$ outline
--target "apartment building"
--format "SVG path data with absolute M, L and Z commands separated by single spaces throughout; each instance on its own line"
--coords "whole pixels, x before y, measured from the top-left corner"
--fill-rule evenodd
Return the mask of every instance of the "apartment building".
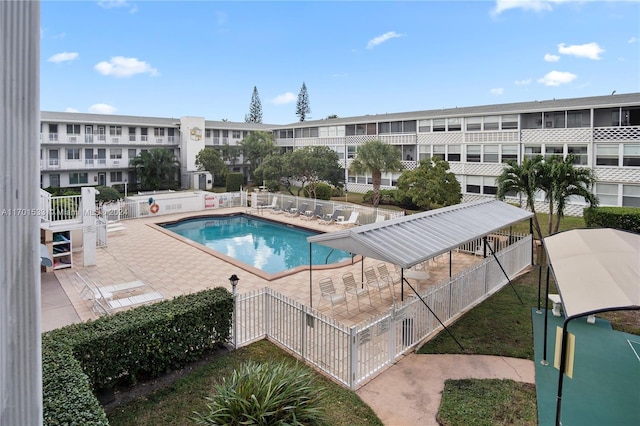
M 324 145 L 336 150 L 346 171 L 346 184 L 349 191 L 362 192 L 371 189 L 372 176 L 351 174 L 348 170 L 351 161 L 356 157 L 358 146 L 376 138 L 401 150 L 404 168 L 414 169 L 422 158 L 435 157 L 447 160 L 460 182 L 465 201 L 496 195 L 496 179 L 507 160 L 521 161 L 530 156 L 574 155 L 576 165 L 593 169 L 598 179 L 595 191 L 602 205 L 640 207 L 640 93 L 552 100 L 372 115 L 300 122 L 287 125 L 275 125 L 210 121 L 195 117 L 171 118 L 136 117 L 71 113 L 42 112 L 41 129 L 41 186 L 110 185 L 134 180 L 128 161 L 143 150 L 159 146 L 173 150 L 182 163 L 182 183 L 183 187 L 204 188 L 202 174 L 195 168 L 195 155 L 206 146 L 235 146 L 253 130 L 272 131 L 275 143 L 285 151 L 307 146 Z M 382 180 L 383 187 L 394 188 L 400 173 L 385 173 Z M 246 173 L 244 160 L 241 155 L 228 161 L 229 167 Z M 567 210 L 568 215 L 582 212 L 583 200 L 575 199 Z M 543 205 L 543 193 L 538 200 Z

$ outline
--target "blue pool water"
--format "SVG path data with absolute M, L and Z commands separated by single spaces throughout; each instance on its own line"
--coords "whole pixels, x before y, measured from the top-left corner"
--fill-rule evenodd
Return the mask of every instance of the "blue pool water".
M 225 255 L 269 273 L 275 273 L 285 271 L 300 266 L 309 264 L 309 244 L 305 238 L 316 234 L 306 230 L 269 221 L 258 218 L 241 215 L 234 216 L 199 218 L 189 219 L 170 224 L 163 224 L 162 227 Z M 312 244 L 312 258 L 314 266 L 335 263 L 352 258 L 349 253 L 317 244 Z

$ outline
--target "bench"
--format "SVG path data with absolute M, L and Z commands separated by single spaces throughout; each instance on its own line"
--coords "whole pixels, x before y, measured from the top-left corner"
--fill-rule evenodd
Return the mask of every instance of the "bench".
M 561 311 L 562 305 L 561 299 L 559 295 L 559 294 L 549 294 L 548 296 L 549 300 L 553 303 L 552 314 L 557 317 L 563 316 L 562 315 Z M 595 324 L 595 315 L 591 315 L 587 316 L 587 322 L 590 324 Z

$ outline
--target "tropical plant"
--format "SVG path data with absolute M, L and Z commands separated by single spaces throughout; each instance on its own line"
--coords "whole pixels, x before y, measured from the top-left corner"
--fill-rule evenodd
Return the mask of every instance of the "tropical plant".
M 96 193 L 95 198 L 96 204 L 100 205 L 111 202 L 117 201 L 123 198 L 122 194 L 116 189 L 112 187 L 102 186 L 98 186 L 96 189 Z
M 222 146 L 220 151 L 222 159 L 226 162 L 232 163 L 230 165 L 235 165 L 241 152 L 242 148 L 236 145 L 229 145 L 228 143 L 224 143 Z
M 394 172 L 402 170 L 401 154 L 399 149 L 394 146 L 384 143 L 377 139 L 368 142 L 358 147 L 356 157 L 351 164 L 350 170 L 356 174 L 371 173 L 374 193 L 373 202 L 373 207 L 377 207 L 379 203 L 382 172 Z
M 207 399 L 208 413 L 195 413 L 196 424 L 211 425 L 314 425 L 326 423 L 326 416 L 320 407 L 325 389 L 313 385 L 312 373 L 297 364 L 293 366 L 285 362 L 257 363 L 250 361 L 233 372 L 229 380 L 223 379 L 223 383 L 215 387 L 215 395 Z
M 258 87 L 254 86 L 249 112 L 245 117 L 245 122 L 258 123 L 262 123 L 262 107 L 257 88 Z
M 449 162 L 436 157 L 421 160 L 417 168 L 403 172 L 398 181 L 398 198 L 401 199 L 409 198 L 413 204 L 424 209 L 429 209 L 457 204 L 461 201 L 462 197 L 460 184 L 453 173 L 449 171 Z
M 250 176 L 253 181 L 255 170 L 267 156 L 277 151 L 277 147 L 273 144 L 273 134 L 265 131 L 255 131 L 248 134 L 250 135 L 239 143 L 243 154 L 250 162 Z
M 213 175 L 215 183 L 219 183 L 220 185 L 225 181 L 227 170 L 227 168 L 218 150 L 214 148 L 205 148 L 196 155 L 195 163 L 199 170 L 205 170 L 209 172 Z
M 543 235 L 541 229 L 536 213 L 535 200 L 535 195 L 540 187 L 540 182 L 541 178 L 540 173 L 545 159 L 541 156 L 536 156 L 532 158 L 524 158 L 521 165 L 514 160 L 509 160 L 497 179 L 498 187 L 497 194 L 497 198 L 503 200 L 507 194 L 523 194 L 526 198 L 526 207 L 534 214 L 533 219 L 534 227 L 539 239 L 542 240 Z
M 304 82 L 303 83 L 301 89 L 299 93 L 296 108 L 296 115 L 298 115 L 301 122 L 305 121 L 307 115 L 311 113 L 309 104 L 309 100 L 306 86 Z
M 302 184 L 298 191 L 298 196 L 304 190 L 308 192 L 310 197 L 316 198 L 316 185 L 321 182 L 327 182 L 335 186 L 342 186 L 344 181 L 344 169 L 340 166 L 338 153 L 330 148 L 325 146 L 310 146 L 286 153 L 285 170 L 287 174 L 293 176 L 297 182 Z
M 143 188 L 149 190 L 172 189 L 179 187 L 179 182 L 178 178 L 180 169 L 180 164 L 176 156 L 170 150 L 163 148 L 154 148 L 150 150 L 142 152 L 136 157 L 131 160 L 131 166 L 135 168 L 136 174 L 140 181 Z

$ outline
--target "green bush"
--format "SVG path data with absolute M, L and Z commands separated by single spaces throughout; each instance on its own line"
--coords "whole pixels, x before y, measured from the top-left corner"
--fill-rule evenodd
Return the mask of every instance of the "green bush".
M 640 233 L 640 209 L 628 207 L 590 207 L 584 209 L 583 214 L 585 225 L 589 228 L 611 228 L 633 232 Z
M 397 204 L 395 196 L 396 196 L 396 190 L 386 189 L 381 189 L 379 192 L 380 196 L 380 200 L 379 204 L 393 205 Z M 367 191 L 363 196 L 363 202 L 368 203 L 372 203 L 373 199 L 374 191 Z
M 227 173 L 226 178 L 226 190 L 229 192 L 234 192 L 239 191 L 242 185 L 243 185 L 244 177 L 242 173 Z
M 101 203 L 112 202 L 117 201 L 123 198 L 122 194 L 116 189 L 112 187 L 100 186 L 95 188 L 98 192 L 95 198 L 96 203 L 103 204 Z
M 233 306 L 233 296 L 224 288 L 219 287 L 107 316 L 92 321 L 68 326 L 44 334 L 42 343 L 43 357 L 43 400 L 47 425 L 71 424 L 94 425 L 107 424 L 102 410 L 92 392 L 110 389 L 119 384 L 130 384 L 142 379 L 153 378 L 182 367 L 193 361 L 198 360 L 229 339 Z
M 332 195 L 332 187 L 329 185 L 321 182 L 321 183 L 316 184 L 316 189 L 315 187 L 316 192 L 315 197 L 316 199 L 325 200 L 330 200 Z M 305 186 L 304 193 L 305 198 L 312 198 L 306 187 Z
M 233 373 L 230 379 L 215 387 L 215 395 L 207 399 L 208 412 L 204 414 L 196 413 L 196 423 L 206 425 L 242 425 L 247 424 L 268 426 L 273 425 L 316 425 L 326 423 L 326 417 L 319 406 L 325 389 L 313 385 L 313 378 L 310 372 L 298 365 L 292 367 L 285 362 L 257 363 L 249 361 Z

